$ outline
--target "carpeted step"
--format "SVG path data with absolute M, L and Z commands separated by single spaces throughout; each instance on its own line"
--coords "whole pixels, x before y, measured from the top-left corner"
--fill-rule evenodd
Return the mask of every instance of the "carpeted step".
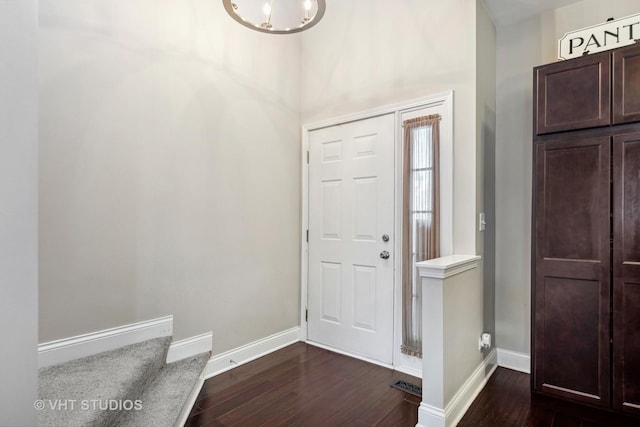
M 117 425 L 121 427 L 176 426 L 186 404 L 199 381 L 209 358 L 210 353 L 205 353 L 169 364 L 164 367 L 139 398 L 142 407 L 138 410 L 126 411 Z
M 43 405 L 38 421 L 40 426 L 62 426 L 66 427 L 85 426 L 108 426 L 116 424 L 121 416 L 129 411 L 121 411 L 134 405 L 145 388 L 165 364 L 167 353 L 172 337 L 164 337 L 150 340 L 68 362 L 39 369 L 39 397 Z

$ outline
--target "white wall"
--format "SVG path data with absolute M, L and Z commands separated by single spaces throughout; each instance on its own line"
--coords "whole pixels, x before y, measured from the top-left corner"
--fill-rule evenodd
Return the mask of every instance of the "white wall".
M 476 254 L 480 254 L 483 258 L 481 263 L 483 290 L 483 332 L 495 333 L 495 148 L 496 112 L 496 30 L 481 0 L 478 0 L 476 8 L 476 122 L 476 185 L 478 197 L 476 211 L 476 220 L 480 213 L 484 213 L 486 222 L 485 231 L 481 232 L 477 226 Z
M 475 0 L 432 1 L 418 0 L 391 2 L 384 0 L 328 0 L 326 17 L 302 37 L 302 123 L 309 123 L 454 89 L 454 253 L 475 254 L 476 171 L 475 60 Z
M 299 325 L 300 157 L 299 131 L 300 73 L 300 37 L 260 34 L 239 25 L 226 14 L 219 1 L 197 0 L 116 0 L 107 2 L 96 0 L 40 1 L 40 113 L 41 117 L 40 216 L 40 342 L 170 314 L 175 316 L 174 332 L 176 340 L 213 330 L 215 354 Z
M 483 331 L 483 306 L 477 303 L 483 299 L 482 272 L 478 267 L 448 278 L 444 282 L 444 303 L 443 312 L 445 341 L 444 346 L 444 409 L 449 404 L 454 396 L 469 378 L 473 372 L 483 360 L 484 355 L 478 348 L 478 339 Z
M 496 339 L 498 347 L 528 354 L 530 350 L 531 212 L 532 113 L 532 67 L 555 61 L 557 56 L 557 40 L 566 32 L 604 22 L 610 17 L 619 18 L 640 12 L 640 4 L 635 0 L 619 0 L 615 2 L 604 0 L 585 0 L 561 8 L 545 12 L 531 19 L 498 29 L 497 44 L 497 79 L 496 199 Z
M 454 252 L 471 254 L 485 250 L 476 228 L 478 211 L 483 208 L 482 133 L 491 122 L 491 91 L 478 95 L 478 86 L 490 74 L 491 28 L 475 0 L 436 1 L 410 0 L 396 4 L 381 0 L 328 1 L 331 12 L 313 29 L 299 36 L 277 37 L 251 32 L 231 20 L 218 5 L 204 0 L 181 2 L 151 0 L 102 2 L 42 0 L 40 13 L 41 189 L 40 242 L 41 270 L 40 342 L 171 313 L 175 314 L 177 339 L 213 329 L 216 353 L 298 324 L 299 224 L 299 122 L 306 123 L 453 89 L 455 93 Z M 476 26 L 488 41 L 476 41 Z
M 23 426 L 36 426 L 37 419 L 33 404 L 37 397 L 37 308 L 38 300 L 37 277 L 38 272 L 37 235 L 37 152 L 38 148 L 37 93 L 37 0 L 6 0 L 0 3 L 0 328 L 3 344 L 0 353 L 0 425 Z
M 454 253 L 463 254 L 483 253 L 482 241 L 476 227 L 477 211 L 482 208 L 484 167 L 481 154 L 485 128 L 494 128 L 495 96 L 495 30 L 481 3 L 474 0 L 439 1 L 411 0 L 392 2 L 381 0 L 356 0 L 348 1 L 328 0 L 326 17 L 312 30 L 302 34 L 302 123 L 309 123 L 365 110 L 453 89 L 454 93 Z M 481 266 L 472 277 L 472 283 L 468 283 L 465 304 L 475 308 L 467 312 L 454 314 L 465 318 L 455 324 L 476 325 L 456 331 L 460 350 L 456 357 L 456 371 L 447 393 L 452 394 L 461 383 L 459 379 L 468 377 L 483 359 L 477 348 L 477 338 L 483 330 L 483 288 Z M 488 329 L 492 329 L 493 291 L 487 306 Z M 488 85 L 480 91 L 478 85 L 489 81 Z

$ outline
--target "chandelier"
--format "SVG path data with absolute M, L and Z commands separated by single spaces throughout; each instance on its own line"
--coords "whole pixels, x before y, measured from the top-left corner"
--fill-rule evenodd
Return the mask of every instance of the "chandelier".
M 243 25 L 257 31 L 275 34 L 283 34 L 299 32 L 308 29 L 317 23 L 323 17 L 326 7 L 325 0 L 222 0 L 225 9 L 231 17 Z

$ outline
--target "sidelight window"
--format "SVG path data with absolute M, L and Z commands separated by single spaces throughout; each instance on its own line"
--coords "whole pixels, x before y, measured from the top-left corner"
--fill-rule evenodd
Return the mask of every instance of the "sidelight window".
M 440 257 L 440 228 L 439 195 L 440 191 L 439 162 L 439 126 L 440 116 L 436 114 L 403 121 L 404 134 L 403 141 L 403 239 L 402 268 L 403 332 L 402 353 L 421 357 L 422 353 L 421 287 L 416 262 Z

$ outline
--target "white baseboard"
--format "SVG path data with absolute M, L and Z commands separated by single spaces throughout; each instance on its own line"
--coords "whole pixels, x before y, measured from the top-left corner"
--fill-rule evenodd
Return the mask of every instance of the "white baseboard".
M 321 348 L 335 353 L 340 354 L 356 359 L 360 360 L 380 366 L 391 370 L 395 369 L 393 365 L 370 358 L 369 357 L 346 351 L 312 341 L 307 340 L 306 344 Z
M 38 361 L 39 367 L 44 367 L 111 350 L 128 345 L 159 337 L 169 336 L 173 335 L 173 315 L 122 326 L 53 341 L 38 344 Z
M 414 368 L 405 364 L 396 366 L 376 360 L 371 358 L 346 351 L 312 341 L 306 340 L 305 342 L 309 345 L 321 348 L 356 359 L 360 360 L 380 366 L 388 369 L 393 370 L 407 374 L 422 379 L 422 370 Z
M 462 418 L 466 412 L 485 385 L 497 367 L 497 353 L 495 347 L 485 358 L 481 364 L 476 368 L 472 374 L 456 393 L 451 400 L 445 407 L 446 426 L 456 426 Z
M 420 370 L 415 369 L 411 367 L 403 366 L 396 366 L 392 368 L 396 371 L 404 373 L 421 379 L 422 377 L 422 371 Z
M 444 410 L 421 403 L 419 409 L 419 421 L 416 427 L 452 427 L 457 425 L 460 421 L 477 396 L 484 387 L 491 376 L 497 367 L 497 353 L 494 348 L 478 366 L 463 385 L 458 390 L 447 405 Z
M 209 361 L 205 369 L 204 379 L 207 379 L 222 373 L 294 343 L 300 341 L 300 327 L 299 326 L 280 332 L 229 351 L 213 356 Z
M 529 354 L 517 352 L 512 351 L 498 348 L 497 353 L 498 366 L 506 368 L 525 373 L 530 374 L 530 366 L 531 360 Z
M 170 363 L 190 357 L 203 353 L 212 351 L 213 333 L 209 332 L 179 341 L 172 342 L 169 348 L 166 362 Z
M 419 421 L 416 427 L 446 427 L 445 418 L 446 418 L 445 411 L 427 404 L 421 401 L 418 411 L 418 417 Z

